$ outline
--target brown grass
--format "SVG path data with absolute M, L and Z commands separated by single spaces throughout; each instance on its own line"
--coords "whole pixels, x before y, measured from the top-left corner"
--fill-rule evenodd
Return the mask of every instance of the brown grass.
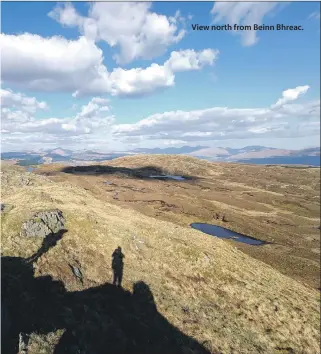
M 11 211 L 2 216 L 2 251 L 4 255 L 28 257 L 40 247 L 41 240 L 23 238 L 18 234 L 22 223 L 36 211 L 59 207 L 66 217 L 68 231 L 56 246 L 40 258 L 35 266 L 36 275 L 51 275 L 54 279 L 61 280 L 70 292 L 111 281 L 110 257 L 113 250 L 120 244 L 126 256 L 124 280 L 124 289 L 131 289 L 134 282 L 141 279 L 151 286 L 159 312 L 182 331 L 204 343 L 210 352 L 235 353 L 281 353 L 284 348 L 290 348 L 295 353 L 319 353 L 320 313 L 319 303 L 320 297 L 319 292 L 281 273 L 277 262 L 272 266 L 254 258 L 263 257 L 258 251 L 265 249 L 256 247 L 249 251 L 245 244 L 243 251 L 254 256 L 249 256 L 228 242 L 206 235 L 187 227 L 189 221 L 197 219 L 208 221 L 211 215 L 203 216 L 203 206 L 209 206 L 212 201 L 203 196 L 200 181 L 186 185 L 187 189 L 181 188 L 178 182 L 169 183 L 160 181 L 143 182 L 139 180 L 108 176 L 77 176 L 62 174 L 49 178 L 26 173 L 20 168 L 4 167 L 2 171 L 2 201 L 15 206 Z M 288 209 L 270 204 L 274 198 L 285 198 L 269 192 L 267 185 L 273 181 L 273 170 L 285 180 L 285 175 L 291 173 L 286 182 L 294 184 L 305 177 L 305 186 L 312 185 L 318 181 L 318 171 L 308 170 L 294 171 L 269 168 L 269 177 L 264 181 L 258 181 L 261 167 L 248 167 L 225 164 L 214 164 L 189 158 L 161 156 L 146 156 L 118 159 L 107 163 L 116 166 L 159 165 L 171 173 L 187 173 L 200 176 L 213 186 L 231 188 L 231 183 L 245 184 L 246 188 L 233 190 L 240 199 L 245 189 L 255 195 L 256 201 L 270 206 L 264 215 L 252 216 L 250 222 L 244 218 L 245 212 L 238 206 L 216 205 L 214 209 L 226 213 L 231 228 L 264 239 L 277 238 L 280 242 L 289 243 L 288 250 L 279 250 L 279 255 L 287 254 L 288 260 L 293 260 L 291 248 L 302 247 L 307 243 L 318 245 L 315 241 L 308 243 L 304 238 L 313 222 L 296 216 L 300 209 Z M 100 187 L 102 179 L 114 180 L 121 194 L 123 184 L 146 188 L 151 195 L 157 190 L 165 201 L 167 195 L 172 195 L 171 203 L 183 208 L 183 212 L 162 211 L 153 203 L 154 210 L 136 207 L 137 202 L 115 201 L 112 197 L 113 192 L 101 192 L 108 187 Z M 60 333 L 55 333 L 47 340 L 41 335 L 33 334 L 29 354 L 50 353 Z M 67 264 L 75 260 L 81 265 L 85 280 L 83 287 L 76 281 Z M 300 189 L 299 194 L 310 197 L 316 193 L 312 190 Z M 308 253 L 307 258 L 310 263 L 315 262 L 318 256 L 313 252 L 315 259 Z M 32 184 L 25 185 L 20 178 L 31 178 Z M 296 227 L 282 226 L 282 220 L 287 220 Z M 263 219 L 276 220 L 276 225 L 263 223 Z M 55 168 L 53 166 L 43 166 L 42 171 Z M 275 187 L 277 193 L 283 193 L 283 189 Z M 184 313 L 183 308 L 188 307 L 188 316 Z M 278 252 L 273 246 L 263 246 Z M 267 248 L 264 257 L 271 255 Z M 317 217 L 312 209 L 310 217 Z M 190 211 L 186 206 L 196 205 Z M 156 208 L 160 215 L 155 219 Z M 293 178 L 293 173 L 298 173 L 298 178 Z
M 122 207 L 135 209 L 145 215 L 187 226 L 193 222 L 213 222 L 239 232 L 277 244 L 272 246 L 261 248 L 235 243 L 233 244 L 244 252 L 271 265 L 283 273 L 316 288 L 320 288 L 320 278 L 319 255 L 315 250 L 320 248 L 320 233 L 317 228 L 320 224 L 320 198 L 318 188 L 320 181 L 319 169 L 290 168 L 275 166 L 261 166 L 224 163 L 213 163 L 181 155 L 143 155 L 139 156 L 125 157 L 102 163 L 106 166 L 133 168 L 143 168 L 149 166 L 160 169 L 167 173 L 195 176 L 199 178 L 186 183 L 179 182 L 149 181 L 111 174 L 89 174 L 76 175 L 58 172 L 62 166 L 50 165 L 40 167 L 41 173 L 52 174 L 51 178 L 57 182 L 68 181 L 89 191 L 98 199 L 116 204 Z M 226 215 L 227 224 L 212 218 L 217 213 Z M 104 180 L 112 181 L 113 185 L 107 186 L 103 184 Z M 117 191 L 117 199 L 113 199 Z

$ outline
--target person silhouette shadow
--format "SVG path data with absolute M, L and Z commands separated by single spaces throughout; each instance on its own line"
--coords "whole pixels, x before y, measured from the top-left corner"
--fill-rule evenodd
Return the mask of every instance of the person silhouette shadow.
M 122 252 L 122 250 L 120 246 L 118 246 L 114 251 L 112 255 L 112 259 L 113 279 L 113 285 L 120 287 L 122 282 L 123 274 L 124 263 L 123 258 L 124 260 L 125 256 Z
M 143 281 L 134 282 L 132 291 L 121 288 L 124 256 L 119 246 L 113 253 L 114 285 L 107 283 L 86 289 L 69 292 L 62 281 L 53 279 L 50 275 L 35 276 L 33 265 L 38 259 L 56 245 L 66 230 L 50 235 L 44 239 L 41 247 L 35 254 L 28 258 L 1 256 L 2 269 L 1 284 L 2 289 L 1 304 L 1 352 L 5 354 L 12 354 L 23 353 L 22 349 L 28 350 L 29 345 L 33 344 L 31 334 L 41 336 L 61 330 L 63 333 L 50 350 L 55 354 L 185 354 L 189 353 L 198 354 L 212 354 L 198 341 L 187 335 L 168 321 L 158 310 L 153 294 L 148 284 Z

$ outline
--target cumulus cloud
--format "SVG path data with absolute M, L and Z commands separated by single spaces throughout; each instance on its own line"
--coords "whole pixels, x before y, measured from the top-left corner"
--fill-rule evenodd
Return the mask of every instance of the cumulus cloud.
M 185 31 L 183 27 L 185 20 L 178 11 L 174 16 L 165 16 L 151 11 L 151 3 L 143 2 L 114 2 L 106 3 L 102 2 L 92 3 L 87 16 L 79 15 L 71 3 L 59 5 L 49 13 L 49 16 L 65 26 L 79 28 L 80 32 L 87 38 L 97 41 L 105 41 L 109 46 L 119 48 L 119 52 L 114 55 L 114 59 L 120 64 L 125 64 L 137 59 L 153 59 L 160 55 L 164 54 L 169 46 L 179 42 L 185 36 Z
M 76 88 L 81 89 L 87 85 L 91 86 L 94 90 L 97 80 L 103 81 L 104 76 L 108 74 L 106 69 L 103 64 L 103 55 L 101 50 L 93 43 L 82 37 L 76 40 L 68 40 L 62 37 L 57 36 L 46 38 L 33 34 L 26 33 L 18 35 L 0 34 L 2 70 L 2 80 L 7 83 L 12 83 L 18 86 L 34 90 L 47 91 L 72 91 Z
M 1 108 L 2 124 L 2 143 L 7 150 L 15 146 L 20 146 L 22 139 L 26 146 L 61 146 L 95 148 L 102 147 L 106 149 L 108 145 L 113 149 L 150 144 L 155 146 L 168 145 L 193 144 L 203 142 L 242 140 L 243 139 L 296 138 L 316 135 L 320 134 L 320 100 L 304 102 L 294 102 L 307 91 L 306 86 L 299 86 L 295 88 L 284 91 L 277 104 L 261 108 L 240 108 L 214 107 L 206 109 L 190 111 L 184 111 L 180 110 L 154 114 L 133 124 L 117 124 L 108 99 L 101 97 L 94 97 L 86 104 L 80 107 L 77 113 L 70 117 L 62 118 L 37 119 L 33 117 L 34 109 L 30 110 L 30 104 L 17 104 L 15 100 L 7 100 L 5 106 Z M 2 97 L 8 97 L 7 91 L 14 97 L 20 97 L 20 102 L 34 102 L 35 110 L 40 110 L 46 107 L 46 103 L 38 101 L 21 93 L 17 94 L 10 90 L 1 90 Z
M 264 17 L 269 14 L 273 11 L 282 6 L 285 6 L 281 3 L 273 2 L 263 2 L 260 1 L 256 2 L 215 2 L 211 12 L 213 16 L 213 23 L 218 23 L 222 22 L 230 24 L 233 26 L 234 24 L 243 25 L 251 25 L 255 24 L 262 25 Z M 258 41 L 257 33 L 253 30 L 249 30 L 245 31 L 236 32 L 241 36 L 241 41 L 242 45 L 246 46 L 250 46 L 255 45 Z
M 56 92 L 72 92 L 74 97 L 88 95 L 110 94 L 114 96 L 133 96 L 149 94 L 159 89 L 163 89 L 174 85 L 176 71 L 198 70 L 207 65 L 213 65 L 217 57 L 218 51 L 211 49 L 207 49 L 197 52 L 190 50 L 172 52 L 170 58 L 162 65 L 154 63 L 145 68 L 135 68 L 129 69 L 117 68 L 109 72 L 103 62 L 104 58 L 102 50 L 91 41 L 84 37 L 72 41 L 61 37 L 46 38 L 26 33 L 19 35 L 0 34 L 0 42 L 2 49 L 2 77 L 3 81 L 25 89 Z
M 49 108 L 46 102 L 42 101 L 38 101 L 35 97 L 29 97 L 22 93 L 16 93 L 9 89 L 0 89 L 1 109 L 1 127 L 2 133 L 8 134 L 12 132 L 16 133 L 20 126 L 31 124 L 33 120 L 32 115 L 38 110 L 45 110 Z
M 207 49 L 197 52 L 193 50 L 187 49 L 189 50 L 173 51 L 171 54 L 169 59 L 164 63 L 166 67 L 173 72 L 188 71 L 193 70 L 197 70 L 201 69 L 204 65 L 213 65 L 218 56 L 219 52 L 218 50 Z
M 34 98 L 26 96 L 22 94 L 17 94 L 10 90 L 1 90 L 1 101 L 5 100 L 5 105 L 1 107 L 1 127 L 6 133 L 15 134 L 20 133 L 27 134 L 25 133 L 33 134 L 37 133 L 46 134 L 56 137 L 61 136 L 79 136 L 85 134 L 92 134 L 104 131 L 104 129 L 108 130 L 115 118 L 108 112 L 110 108 L 107 104 L 108 100 L 98 97 L 94 97 L 87 105 L 83 105 L 80 110 L 75 116 L 61 119 L 59 118 L 35 119 L 33 115 L 38 109 L 43 109 L 47 106 L 45 102 L 39 102 Z M 17 105 L 15 100 L 8 101 L 8 91 L 14 97 L 22 97 L 21 102 L 33 102 L 33 109 L 30 109 L 30 105 L 21 104 Z
M 135 96 L 148 94 L 153 92 L 158 89 L 162 89 L 173 86 L 175 82 L 175 73 L 185 71 L 199 70 L 208 65 L 213 65 L 218 55 L 218 50 L 206 49 L 198 52 L 191 50 L 185 50 L 172 52 L 170 57 L 163 65 L 153 64 L 146 68 L 135 68 L 126 70 L 121 68 L 116 68 L 110 74 L 109 79 L 111 84 L 110 93 L 114 96 Z
M 192 142 L 199 141 L 224 140 L 233 139 L 245 139 L 261 137 L 289 137 L 302 136 L 319 133 L 320 100 L 299 104 L 288 104 L 288 102 L 297 99 L 300 94 L 304 94 L 307 90 L 306 86 L 300 86 L 294 89 L 284 91 L 283 96 L 278 102 L 277 109 L 272 107 L 262 108 L 239 108 L 215 107 L 207 109 L 191 111 L 172 111 L 163 113 L 155 114 L 140 121 L 134 124 L 127 124 L 115 125 L 113 128 L 113 134 L 118 137 L 125 140 L 129 138 L 139 137 L 145 140 L 180 140 Z
M 21 93 L 15 93 L 11 90 L 0 89 L 1 105 L 2 108 L 8 108 L 8 107 L 16 109 L 16 110 L 20 109 L 27 112 L 32 113 L 33 113 L 38 109 L 47 109 L 49 108 L 46 102 L 42 101 L 40 102 L 34 97 L 28 97 L 25 95 Z
M 271 106 L 273 107 L 277 107 L 282 106 L 287 103 L 294 100 L 298 99 L 299 96 L 305 94 L 308 90 L 310 87 L 307 85 L 303 86 L 297 86 L 296 88 L 292 89 L 288 89 L 282 92 L 282 98 L 281 98 L 277 101 L 275 105 Z

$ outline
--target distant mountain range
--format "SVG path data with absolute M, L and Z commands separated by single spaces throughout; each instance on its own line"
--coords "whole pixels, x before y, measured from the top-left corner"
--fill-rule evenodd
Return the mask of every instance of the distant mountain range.
M 139 154 L 182 154 L 214 161 L 239 162 L 258 164 L 294 164 L 320 166 L 320 147 L 316 147 L 297 150 L 281 149 L 262 146 L 248 146 L 239 149 L 226 147 L 190 146 L 183 146 L 181 147 L 155 148 L 138 148 L 130 151 L 110 152 L 102 152 L 90 150 L 75 151 L 59 148 L 44 150 L 37 152 L 30 151 L 24 152 L 5 152 L 1 153 L 1 159 L 6 160 L 17 160 L 20 165 L 46 164 L 55 162 L 66 163 L 78 163 L 88 161 L 99 161 L 110 160 L 118 157 Z
M 160 154 L 184 154 L 213 161 L 240 162 L 258 164 L 293 164 L 320 166 L 320 147 L 316 147 L 298 150 L 283 149 L 261 146 L 247 146 L 241 149 L 225 147 L 214 147 L 198 146 L 194 147 L 188 146 L 184 146 L 179 148 L 168 148 L 162 149 L 158 148 L 154 149 L 138 149 L 131 151 L 140 153 L 151 154 L 157 153 Z
M 156 148 L 147 149 L 149 148 L 138 148 L 130 151 L 133 153 L 146 154 L 189 154 L 195 151 L 204 149 L 205 148 L 209 148 L 205 146 L 198 146 L 194 147 L 190 146 L 182 146 L 184 147 L 180 147 Z

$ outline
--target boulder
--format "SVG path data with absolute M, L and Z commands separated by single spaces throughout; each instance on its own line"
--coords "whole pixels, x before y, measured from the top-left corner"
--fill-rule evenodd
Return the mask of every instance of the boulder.
M 50 234 L 56 233 L 64 229 L 65 221 L 62 211 L 58 210 L 54 210 L 50 211 L 43 211 L 35 213 L 32 218 L 23 223 L 21 231 L 21 236 L 31 237 L 29 236 L 36 237 L 45 237 Z

